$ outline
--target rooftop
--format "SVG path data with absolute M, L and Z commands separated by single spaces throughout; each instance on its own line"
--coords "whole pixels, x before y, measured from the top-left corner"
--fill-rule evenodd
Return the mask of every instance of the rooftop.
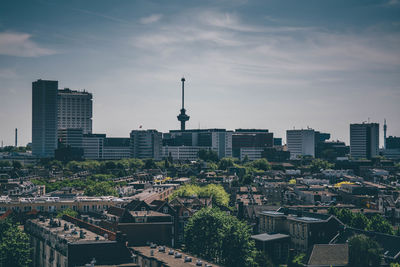
M 33 219 L 32 223 L 49 231 L 53 234 L 58 236 L 60 239 L 64 239 L 69 243 L 78 243 L 91 241 L 95 242 L 104 241 L 109 241 L 105 237 L 92 232 L 84 228 L 82 228 L 74 224 L 69 222 L 62 219 L 54 219 L 52 224 L 50 224 L 50 219 L 46 219 L 42 220 L 38 219 Z
M 165 252 L 159 251 L 162 247 L 158 247 L 152 248 L 149 246 L 144 246 L 140 247 L 131 247 L 134 253 L 142 255 L 148 258 L 152 258 L 162 262 L 165 266 L 176 267 L 191 267 L 196 266 L 197 259 L 202 262 L 202 266 L 207 266 L 207 264 L 214 267 L 218 267 L 220 266 L 213 263 L 210 263 L 192 256 L 192 255 L 187 254 L 177 250 L 173 250 L 169 248 L 165 247 Z M 184 262 L 185 257 L 190 257 L 192 261 L 190 262 Z M 181 256 L 178 258 L 176 258 L 175 253 L 179 253 Z M 172 255 L 169 255 L 171 251 Z M 153 255 L 150 254 L 153 252 Z
M 347 266 L 349 259 L 349 253 L 348 244 L 316 244 L 313 249 L 307 266 Z
M 260 234 L 251 236 L 252 239 L 258 240 L 263 242 L 268 241 L 277 240 L 285 238 L 290 238 L 290 236 L 288 235 L 278 233 L 274 234 L 270 234 L 264 233 L 262 234 Z

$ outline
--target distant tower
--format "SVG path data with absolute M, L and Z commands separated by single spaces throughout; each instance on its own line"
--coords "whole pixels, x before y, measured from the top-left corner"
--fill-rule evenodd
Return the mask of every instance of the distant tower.
M 17 140 L 18 136 L 18 131 L 16 127 L 15 132 L 15 147 L 18 147 L 18 138 Z
M 182 83 L 182 110 L 181 108 L 180 113 L 177 117 L 179 122 L 180 120 L 181 124 L 181 131 L 184 131 L 185 129 L 185 125 L 186 121 L 188 121 L 190 117 L 186 114 L 186 111 L 184 107 L 184 85 L 185 79 L 184 77 L 181 79 Z
M 386 149 L 386 144 L 387 132 L 387 128 L 386 119 L 384 119 L 384 128 L 383 126 L 384 132 L 384 149 Z

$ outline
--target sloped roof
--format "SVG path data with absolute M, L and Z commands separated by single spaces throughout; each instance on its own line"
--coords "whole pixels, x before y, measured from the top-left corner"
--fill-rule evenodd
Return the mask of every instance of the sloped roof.
M 316 244 L 313 248 L 308 264 L 308 266 L 346 266 L 349 261 L 349 251 L 348 244 Z
M 120 217 L 123 216 L 125 209 L 114 206 L 110 206 L 107 210 L 107 213 L 112 215 Z

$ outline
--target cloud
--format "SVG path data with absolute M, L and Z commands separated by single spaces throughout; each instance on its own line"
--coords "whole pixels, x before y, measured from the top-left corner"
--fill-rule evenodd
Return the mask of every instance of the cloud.
M 13 69 L 4 68 L 0 68 L 0 78 L 7 79 L 14 79 L 18 78 L 18 76 L 15 70 Z
M 389 0 L 387 4 L 390 5 L 395 5 L 400 4 L 400 1 L 398 0 Z
M 141 18 L 140 21 L 141 24 L 149 24 L 157 22 L 162 18 L 162 15 L 160 14 L 152 14 L 152 15 L 145 17 Z
M 21 57 L 37 57 L 56 54 L 56 51 L 46 48 L 41 47 L 36 43 L 32 40 L 32 36 L 26 33 L 6 32 L 2 32 L 0 35 L 0 55 L 14 56 Z

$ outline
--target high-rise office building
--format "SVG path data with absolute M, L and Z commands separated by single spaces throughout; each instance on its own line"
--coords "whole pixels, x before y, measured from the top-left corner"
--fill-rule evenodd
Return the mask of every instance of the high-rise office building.
M 58 129 L 66 129 L 70 128 L 75 129 L 82 129 L 84 134 L 92 133 L 92 94 L 85 91 L 77 91 L 66 88 L 64 89 L 58 90 Z
M 312 129 L 302 129 L 300 130 L 287 130 L 287 141 L 286 139 L 288 151 L 290 152 L 290 158 L 295 159 L 301 156 L 310 156 L 315 157 L 315 131 Z
M 160 160 L 162 155 L 162 134 L 156 130 L 133 130 L 130 135 L 131 157 L 135 158 L 146 159 L 151 158 L 156 160 Z
M 379 123 L 362 123 L 360 124 L 350 124 L 350 153 L 353 158 L 358 159 L 363 158 L 370 159 L 375 156 L 379 155 Z
M 57 148 L 57 132 L 58 122 L 57 105 L 58 81 L 40 80 L 40 79 L 32 83 L 32 154 L 41 157 L 53 157 L 55 149 Z
M 58 142 L 64 146 L 67 147 L 79 148 L 83 148 L 83 132 L 81 128 L 75 129 L 69 128 L 67 129 L 59 129 L 58 132 Z
M 216 152 L 219 158 L 228 157 L 232 157 L 232 136 L 233 132 L 225 129 L 196 129 L 194 130 L 171 130 L 168 134 L 164 134 L 164 141 L 163 139 L 164 146 L 164 156 L 169 156 L 165 154 L 171 152 L 167 147 L 188 146 L 193 147 L 190 150 L 191 158 L 193 155 L 194 147 L 199 150 L 203 149 L 207 150 L 210 149 Z M 186 149 L 181 149 L 179 150 L 185 153 L 189 150 Z M 185 157 L 180 155 L 176 158 L 182 159 Z M 173 151 L 177 153 L 175 148 L 172 148 Z
M 272 147 L 274 142 L 273 133 L 271 133 L 266 129 L 236 129 L 232 136 L 232 146 L 233 156 L 240 159 L 244 159 L 246 155 L 251 160 L 259 159 L 263 155 L 261 155 L 263 150 L 268 147 Z

